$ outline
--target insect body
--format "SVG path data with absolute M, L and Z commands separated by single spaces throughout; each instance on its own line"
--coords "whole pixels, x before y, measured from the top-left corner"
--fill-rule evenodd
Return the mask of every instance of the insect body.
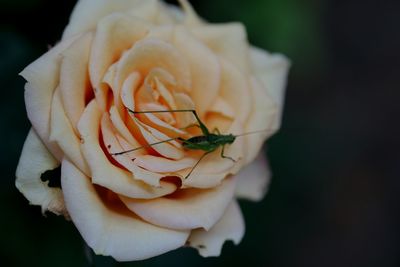
M 221 152 L 221 157 L 236 162 L 236 160 L 228 156 L 224 155 L 225 144 L 232 144 L 235 140 L 237 136 L 230 134 L 221 134 L 217 128 L 211 133 L 205 125 L 200 119 L 197 114 L 195 110 L 173 110 L 151 111 L 135 111 L 128 109 L 130 113 L 135 114 L 155 113 L 178 112 L 192 112 L 196 119 L 199 124 L 193 125 L 200 128 L 203 134 L 186 139 L 180 137 L 172 138 L 140 147 L 125 151 L 112 154 L 115 155 L 120 155 L 134 151 L 174 140 L 177 140 L 181 142 L 183 147 L 188 150 L 200 150 L 205 152 L 199 159 L 196 164 L 192 167 L 191 171 L 186 175 L 185 179 L 188 178 L 193 171 L 203 158 L 208 154 L 213 152 L 220 147 L 222 147 Z
M 178 138 L 178 140 L 182 141 L 182 143 L 183 147 L 187 149 L 198 150 L 202 150 L 206 152 L 211 152 L 215 151 L 218 147 L 223 146 L 227 144 L 232 144 L 235 140 L 235 136 L 231 134 L 226 135 L 218 134 L 213 134 L 211 133 L 207 135 L 202 135 L 193 137 L 188 139 Z

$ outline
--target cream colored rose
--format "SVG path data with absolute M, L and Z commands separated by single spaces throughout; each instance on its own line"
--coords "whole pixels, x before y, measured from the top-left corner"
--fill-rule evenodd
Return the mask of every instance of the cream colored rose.
M 97 254 L 110 255 L 121 261 L 140 260 L 155 256 L 185 245 L 197 248 L 202 256 L 219 256 L 224 240 L 233 240 L 237 245 L 244 233 L 244 223 L 236 198 L 241 197 L 257 201 L 263 197 L 270 176 L 266 161 L 259 152 L 265 139 L 279 128 L 288 61 L 282 56 L 271 54 L 248 45 L 244 28 L 240 23 L 210 24 L 200 20 L 186 1 L 180 1 L 184 11 L 156 0 L 79 0 L 60 43 L 25 69 L 21 74 L 26 80 L 25 101 L 32 128 L 25 143 L 18 167 L 16 185 L 30 202 L 52 212 L 70 217 L 88 244 Z M 195 127 L 184 128 L 196 122 L 192 113 L 165 113 L 131 114 L 128 109 L 137 111 L 195 109 L 210 130 L 217 128 L 223 133 L 239 134 L 267 129 L 261 133 L 238 137 L 233 144 L 226 147 L 225 154 L 238 162 L 221 158 L 219 149 L 205 157 L 189 177 L 184 178 L 204 152 L 184 149 L 181 142 L 174 140 L 120 155 L 116 153 L 177 137 L 188 138 L 202 133 Z M 39 178 L 46 171 L 55 168 L 61 164 L 61 188 L 51 188 Z

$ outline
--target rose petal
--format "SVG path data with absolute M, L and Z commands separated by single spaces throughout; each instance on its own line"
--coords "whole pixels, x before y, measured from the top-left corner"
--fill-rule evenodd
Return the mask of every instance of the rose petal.
M 101 20 L 97 27 L 90 58 L 90 68 L 89 68 L 91 80 L 93 87 L 96 88 L 96 95 L 102 107 L 106 107 L 107 87 L 101 86 L 101 82 L 108 68 L 121 56 L 122 52 L 126 50 L 132 46 L 132 44 L 141 39 L 147 34 L 150 26 L 144 21 L 122 14 L 111 14 L 111 15 Z M 116 86 L 115 90 L 119 90 L 120 86 Z
M 153 68 L 160 68 L 164 69 L 173 75 L 177 82 L 177 90 L 188 90 L 191 88 L 190 69 L 184 58 L 178 51 L 176 48 L 166 42 L 152 38 L 148 38 L 136 42 L 131 49 L 126 52 L 119 61 L 116 79 L 117 83 L 116 86 L 118 87 L 122 86 L 123 81 L 133 72 L 139 72 L 142 76 L 146 76 Z
M 258 155 L 261 148 L 267 137 L 275 133 L 278 128 L 279 123 L 278 120 L 279 118 L 277 105 L 269 95 L 264 87 L 257 79 L 253 78 L 251 81 L 251 93 L 253 100 L 252 111 L 245 126 L 245 133 L 257 131 L 262 131 L 260 132 L 244 136 L 246 144 L 245 157 L 245 165 L 250 162 Z
M 164 70 L 160 69 L 153 69 L 145 79 L 145 86 L 148 91 L 153 93 L 157 93 L 160 98 L 161 96 L 170 108 L 158 108 L 154 102 L 140 103 L 136 109 L 138 111 L 148 111 L 175 110 L 177 109 L 173 96 L 171 93 L 160 80 L 165 78 L 165 82 L 174 85 L 175 81 L 173 77 L 168 73 Z M 168 114 L 173 121 L 173 113 L 146 113 L 140 115 L 141 121 L 171 137 L 177 136 L 181 136 L 185 134 L 185 132 L 173 126 L 169 123 L 162 120 L 159 117 L 163 116 L 165 119 Z M 147 107 L 156 106 L 155 108 L 145 109 Z M 156 76 L 160 75 L 160 79 Z M 133 94 L 132 93 L 128 91 L 129 94 Z M 126 95 L 126 92 L 123 93 Z
M 75 132 L 80 117 L 84 109 L 87 96 L 91 93 L 88 72 L 88 65 L 91 43 L 93 38 L 92 34 L 88 33 L 77 39 L 72 45 L 62 52 L 63 58 L 61 65 L 60 78 L 60 84 L 59 86 L 63 105 L 67 116 Z
M 156 89 L 159 92 L 160 96 L 164 98 L 165 102 L 169 105 L 171 109 L 176 109 L 176 106 L 173 97 L 171 93 L 158 78 L 155 78 L 156 86 L 155 90 Z
M 234 193 L 235 183 L 235 179 L 227 178 L 220 186 L 210 189 L 205 190 L 195 189 L 186 189 L 178 191 L 174 196 L 161 198 L 150 200 L 140 200 L 123 197 L 120 198 L 128 208 L 145 220 L 157 225 L 173 229 L 193 229 L 201 227 L 207 230 L 211 228 L 222 216 L 225 210 L 231 201 Z
M 160 187 L 160 181 L 163 177 L 167 176 L 166 175 L 154 173 L 146 170 L 136 165 L 135 164 L 133 168 L 133 172 L 135 175 L 135 179 L 142 181 L 149 185 L 156 187 Z
M 92 182 L 107 188 L 116 193 L 135 198 L 144 198 L 142 199 L 154 198 L 174 192 L 176 190 L 176 186 L 170 183 L 166 183 L 162 182 L 160 188 L 154 188 L 134 179 L 130 173 L 119 168 L 111 163 L 106 156 L 100 145 L 99 134 L 101 113 L 96 101 L 91 101 L 86 108 L 78 125 L 78 129 L 81 135 L 82 143 L 82 150 L 92 174 Z
M 151 172 L 139 167 L 136 162 L 137 157 L 143 153 L 143 150 L 139 150 L 133 151 L 123 154 L 117 155 L 112 155 L 115 153 L 126 151 L 136 148 L 137 147 L 126 147 L 127 142 L 122 139 L 122 138 L 115 134 L 115 130 L 112 126 L 109 117 L 106 112 L 103 116 L 101 123 L 102 136 L 108 150 L 116 162 L 120 164 L 132 173 L 134 179 L 145 182 L 147 184 L 156 187 L 161 187 L 160 180 L 164 177 L 168 175 L 164 174 L 159 174 Z
M 183 19 L 184 15 L 180 7 L 167 3 L 163 1 L 156 1 L 160 3 L 158 7 L 158 13 L 156 18 L 154 22 L 158 25 L 179 24 L 183 23 Z
M 290 65 L 290 61 L 284 56 L 280 54 L 271 54 L 261 49 L 254 47 L 250 48 L 250 56 L 252 64 L 252 68 L 257 78 L 261 80 L 271 96 L 277 104 L 279 109 L 279 116 L 277 121 L 280 123 L 283 106 L 284 92 L 286 85 L 287 76 Z
M 191 5 L 187 0 L 178 0 L 184 12 L 185 18 L 184 16 L 184 21 L 186 25 L 197 25 L 202 24 L 202 20 L 201 19 L 197 14 Z
M 221 84 L 220 95 L 230 106 L 235 107 L 236 115 L 237 119 L 244 123 L 248 117 L 250 112 L 252 103 L 249 94 L 249 82 L 247 77 L 242 73 L 234 66 L 223 59 L 221 59 Z
M 136 156 L 135 164 L 143 168 L 153 172 L 163 173 L 167 173 L 176 172 L 188 168 L 192 167 L 197 161 L 193 158 L 189 157 L 185 157 L 179 160 L 171 160 L 163 157 L 159 157 L 150 155 L 144 155 L 142 156 Z
M 191 28 L 191 31 L 210 48 L 213 52 L 227 60 L 242 72 L 248 74 L 250 70 L 249 59 L 248 42 L 245 27 L 240 23 L 225 23 L 223 24 L 207 24 L 197 27 Z
M 188 236 L 188 231 L 179 231 L 158 227 L 143 221 L 132 214 L 123 211 L 119 212 L 104 205 L 92 184 L 90 183 L 90 179 L 78 170 L 74 165 L 67 161 L 63 161 L 62 166 L 62 185 L 65 202 L 74 223 L 85 240 L 92 249 L 98 254 L 105 255 L 109 255 L 120 261 L 124 261 L 141 260 L 162 254 L 168 251 L 176 249 L 184 244 Z
M 196 109 L 200 117 L 202 116 L 211 105 L 217 96 L 220 84 L 221 70 L 218 60 L 209 48 L 200 42 L 189 32 L 183 27 L 176 27 L 174 37 L 174 44 L 188 61 L 191 73 L 192 83 L 191 97 L 196 105 Z
M 195 110 L 195 105 L 192 100 L 187 94 L 183 93 L 174 93 L 174 98 L 176 102 L 178 111 L 179 110 Z M 192 112 L 183 112 L 179 113 L 175 113 L 177 120 L 177 126 L 181 128 L 187 127 L 194 124 L 198 124 L 198 123 Z
M 158 152 L 161 155 L 167 158 L 178 160 L 184 158 L 184 153 L 181 145 L 177 142 L 173 140 L 168 136 L 157 130 L 156 129 L 142 123 L 140 121 L 133 117 L 134 121 L 138 127 L 145 140 L 147 144 L 152 144 L 159 143 L 156 145 L 152 145 L 151 148 Z M 163 141 L 171 140 L 167 142 L 163 142 Z
M 61 94 L 59 89 L 56 89 L 53 97 L 51 113 L 51 127 L 49 140 L 53 141 L 57 143 L 64 153 L 66 157 L 73 162 L 83 172 L 87 175 L 90 175 L 90 171 L 82 154 L 80 147 L 80 142 L 79 138 L 75 133 L 73 128 L 70 122 L 66 116 L 61 99 Z
M 49 142 L 50 112 L 53 93 L 59 82 L 60 63 L 62 58 L 60 54 L 76 40 L 79 36 L 63 41 L 54 47 L 45 54 L 25 68 L 20 74 L 22 76 L 27 80 L 27 84 L 25 86 L 25 102 L 29 120 L 31 121 L 33 127 L 45 145 L 58 160 L 61 160 L 63 153 L 54 142 Z
M 254 201 L 260 201 L 266 194 L 271 177 L 270 169 L 269 168 L 266 157 L 264 152 L 261 152 L 254 161 L 244 168 L 235 176 L 237 180 L 236 195 L 237 197 L 246 199 Z
M 183 131 L 158 118 L 158 117 L 154 115 L 157 113 L 147 113 L 142 115 L 144 115 L 145 116 L 141 116 L 143 122 L 147 125 L 152 127 L 163 133 L 168 136 L 172 137 L 176 137 L 181 136 L 181 137 L 187 133 Z
M 229 173 L 230 172 L 218 173 L 200 173 L 196 171 L 196 168 L 189 177 L 189 178 L 183 180 L 182 188 L 189 188 L 206 189 L 213 188 L 220 185 L 222 181 L 226 178 Z M 184 171 L 182 171 L 178 172 L 179 176 L 182 177 L 186 177 L 186 176 L 191 170 L 191 168 Z M 193 164 L 192 167 L 194 166 Z
M 220 114 L 230 119 L 234 119 L 235 115 L 235 111 L 233 109 L 223 98 L 219 97 L 217 97 L 217 98 L 212 105 L 208 111 L 208 112 L 212 112 Z
M 138 120 L 132 112 L 129 112 L 129 116 L 130 116 L 134 126 L 138 129 L 145 140 L 146 140 L 147 144 L 151 144 L 169 139 L 171 138 L 155 128 Z M 177 142 L 173 140 L 167 142 L 161 143 L 156 146 L 152 146 L 153 149 L 165 157 L 177 159 L 182 158 L 183 154 L 181 150 L 181 145 Z M 125 107 L 126 107 L 130 110 L 136 110 L 135 106 L 135 102 L 133 97 L 135 94 L 135 87 L 129 85 L 129 83 L 125 82 L 122 91 L 122 101 Z M 126 81 L 129 81 L 133 74 L 131 74 Z
M 67 213 L 64 206 L 64 201 L 61 190 L 60 188 L 51 188 L 47 186 L 48 182 L 41 182 L 41 175 L 48 170 L 55 169 L 60 163 L 52 156 L 33 129 L 31 129 L 24 144 L 21 156 L 16 171 L 16 186 L 21 193 L 27 198 L 32 205 L 40 205 L 43 213 L 48 210 L 58 215 L 62 214 L 66 215 Z
M 159 131 L 154 128 L 144 124 L 137 119 L 134 114 L 130 113 L 129 114 L 132 120 L 132 126 L 135 127 L 135 130 L 140 132 L 147 144 L 151 144 L 166 140 L 171 138 Z M 151 147 L 153 149 L 163 156 L 174 159 L 179 159 L 183 157 L 183 152 L 179 147 L 181 146 L 176 141 L 167 142 L 158 144 Z M 134 71 L 134 73 L 129 75 L 126 81 L 124 82 L 121 94 L 122 101 L 125 107 L 131 110 L 135 110 L 135 105 L 134 98 L 136 87 L 131 85 L 131 80 L 136 76 Z
M 106 102 L 110 100 L 109 99 L 107 95 L 108 89 L 112 90 L 113 97 L 113 101 L 112 105 L 118 108 L 118 111 L 122 114 L 124 113 L 125 109 L 122 104 L 120 93 L 120 88 L 116 88 L 113 86 L 117 68 L 117 62 L 116 62 L 109 67 L 103 78 L 99 88 L 104 91 L 101 92 L 103 93 L 97 92 L 96 99 L 102 98 L 104 100 L 98 101 L 101 107 L 103 104 L 99 102 L 104 102 L 104 109 L 105 111 L 107 105 Z M 140 77 L 138 74 L 137 81 L 134 85 L 135 86 L 141 82 Z
M 206 257 L 215 256 L 219 256 L 221 252 L 224 242 L 228 240 L 232 240 L 235 244 L 239 244 L 244 234 L 245 230 L 245 226 L 242 214 L 239 206 L 236 201 L 232 201 L 226 210 L 223 216 L 208 232 L 203 229 L 199 229 L 193 230 L 188 240 L 189 246 L 196 248 L 201 256 Z
M 153 102 L 151 103 L 140 103 L 138 107 L 138 110 L 148 111 L 150 110 L 165 111 L 170 110 L 164 105 Z M 176 121 L 172 114 L 174 114 L 172 112 L 170 113 L 160 113 L 156 115 L 163 119 L 162 120 L 166 121 L 172 124 L 175 124 L 176 122 Z
M 70 18 L 70 21 L 63 33 L 63 40 L 79 33 L 82 33 L 93 29 L 101 19 L 114 12 L 126 12 L 132 16 L 136 16 L 141 18 L 148 19 L 154 16 L 154 6 L 158 4 L 158 0 L 84 0 L 80 0 L 75 7 Z
M 121 98 L 124 106 L 128 109 L 132 110 L 133 111 L 136 109 L 134 95 L 135 97 L 136 92 L 139 88 L 140 83 L 141 79 L 141 75 L 137 72 L 132 72 L 124 81 L 122 85 L 121 93 Z M 115 87 L 119 87 L 116 84 Z
M 115 107 L 116 106 L 112 106 L 110 109 L 110 118 L 114 127 L 117 129 L 118 133 L 134 147 L 139 147 L 140 145 L 137 140 L 133 137 L 129 130 L 123 121 L 120 114 Z
M 101 120 L 101 131 L 103 139 L 105 146 L 115 161 L 133 173 L 133 168 L 132 170 L 133 164 L 132 160 L 138 155 L 142 154 L 143 150 L 132 151 L 128 153 L 117 155 L 112 155 L 112 154 L 130 150 L 137 147 L 130 147 L 125 150 L 120 143 L 120 139 L 116 136 L 118 136 L 115 132 L 115 128 L 112 126 L 111 121 L 107 113 L 104 113 Z

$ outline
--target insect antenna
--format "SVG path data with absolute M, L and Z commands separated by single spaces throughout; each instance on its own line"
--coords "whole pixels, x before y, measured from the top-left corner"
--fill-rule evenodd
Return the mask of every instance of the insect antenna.
M 121 155 L 132 152 L 138 150 L 150 147 L 163 143 L 171 141 L 178 139 L 178 137 L 174 138 L 172 138 L 157 142 L 149 144 L 143 146 L 128 150 L 115 153 L 111 153 L 111 155 L 116 156 Z
M 237 135 L 233 135 L 236 137 L 244 136 L 258 133 L 267 132 L 271 130 L 265 129 L 264 130 L 260 130 L 254 131 L 249 132 Z

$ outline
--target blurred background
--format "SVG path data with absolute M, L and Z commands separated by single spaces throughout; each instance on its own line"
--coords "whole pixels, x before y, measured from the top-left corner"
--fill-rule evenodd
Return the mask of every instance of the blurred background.
M 246 25 L 250 42 L 260 47 L 287 55 L 292 61 L 282 128 L 280 132 L 267 142 L 267 150 L 274 176 L 267 197 L 260 203 L 240 202 L 246 221 L 246 234 L 240 246 L 235 246 L 230 242 L 226 243 L 221 257 L 202 259 L 195 250 L 185 248 L 142 262 L 116 264 L 111 258 L 94 257 L 94 266 L 226 266 L 295 267 L 299 266 L 390 267 L 400 266 L 400 149 L 399 145 L 400 87 L 400 0 L 375 1 L 299 0 L 191 0 L 192 4 L 201 16 L 212 22 L 241 21 Z M 23 143 L 30 125 L 27 119 L 23 99 L 24 80 L 16 74 L 59 40 L 76 0 L 0 0 L 0 81 L 2 94 L 0 98 L 0 156 L 1 160 L 0 199 L 1 215 L 0 262 L 1 266 L 88 266 L 83 243 L 73 224 L 53 215 L 42 216 L 39 207 L 29 206 L 27 201 L 14 187 L 14 174 Z

